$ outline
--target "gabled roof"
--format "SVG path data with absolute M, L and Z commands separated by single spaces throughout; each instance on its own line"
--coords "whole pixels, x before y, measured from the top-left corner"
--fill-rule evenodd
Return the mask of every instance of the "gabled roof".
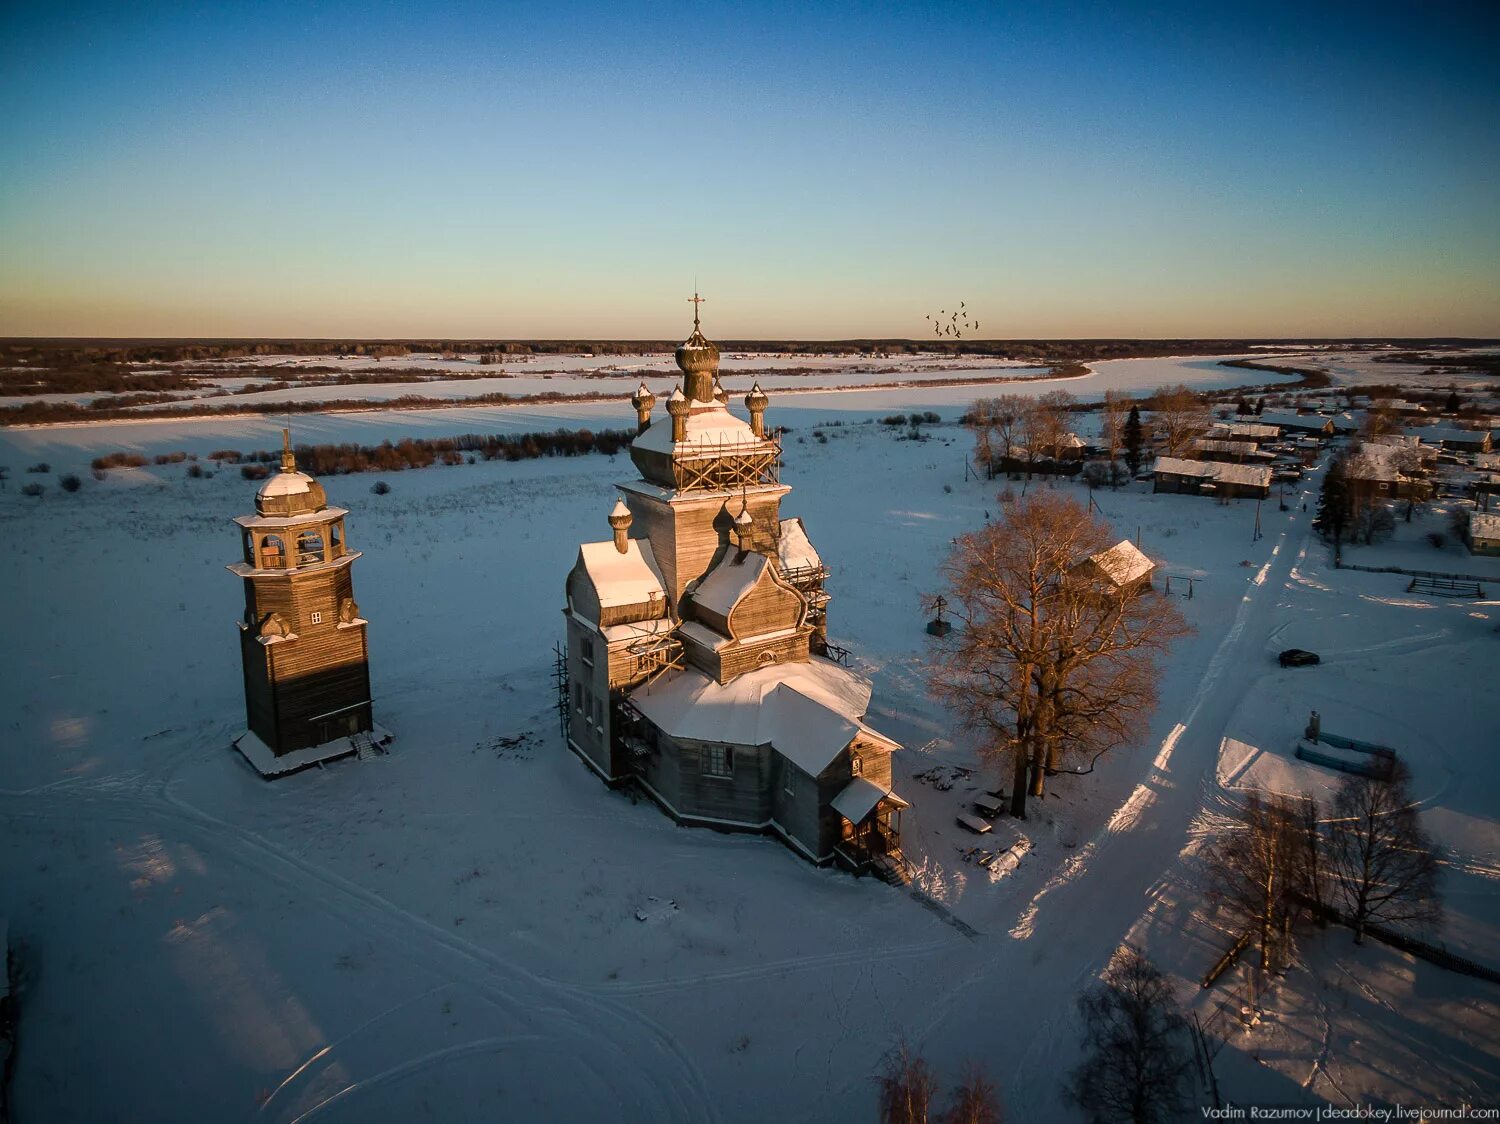
M 901 808 L 910 807 L 909 803 L 895 794 L 893 790 L 864 777 L 856 777 L 830 801 L 830 806 L 852 824 L 860 824 L 883 799 L 888 799 Z
M 1155 463 L 1154 472 L 1225 482 L 1269 487 L 1272 477 L 1272 469 L 1266 466 L 1204 461 L 1195 461 L 1171 457 L 1158 457 Z
M 665 603 L 665 585 L 656 564 L 649 540 L 628 539 L 626 553 L 619 552 L 612 541 L 581 544 L 579 554 L 579 561 L 597 593 L 601 608 L 646 603 L 654 597 Z
M 1125 539 L 1108 549 L 1091 556 L 1087 561 L 1092 562 L 1116 584 L 1123 587 L 1136 581 L 1150 572 L 1155 564 L 1129 540 Z
M 731 549 L 701 580 L 692 593 L 693 605 L 709 610 L 727 620 L 733 609 L 757 584 L 769 563 L 767 556 L 756 552 L 744 552 Z

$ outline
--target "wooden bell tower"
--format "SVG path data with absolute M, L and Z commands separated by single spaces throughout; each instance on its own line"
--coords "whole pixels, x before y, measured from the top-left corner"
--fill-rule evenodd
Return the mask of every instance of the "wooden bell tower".
M 242 532 L 242 560 L 227 567 L 244 581 L 245 614 L 239 623 L 248 730 L 234 744 L 264 776 L 274 776 L 366 749 L 373 751 L 377 740 L 389 740 L 372 720 L 365 620 L 361 617 L 353 594 L 352 565 L 361 553 L 349 549 L 345 531 L 346 509 L 328 506 L 322 485 L 297 469 L 285 430 L 280 472 L 268 479 L 256 493 L 256 514 L 235 518 Z

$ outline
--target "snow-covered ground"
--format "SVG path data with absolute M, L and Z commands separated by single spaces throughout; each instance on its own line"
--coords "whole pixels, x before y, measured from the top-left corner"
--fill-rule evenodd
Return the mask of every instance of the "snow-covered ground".
M 578 1119 L 600 1115 L 632 1120 L 857 1119 L 873 1115 L 872 1074 L 883 1051 L 904 1031 L 948 1079 L 973 1058 L 999 1081 L 1013 1119 L 1067 1119 L 1057 1083 L 1080 1054 L 1073 1000 L 1127 939 L 1179 976 L 1186 999 L 1226 942 L 1199 911 L 1192 849 L 1232 798 L 1245 745 L 1269 760 L 1311 706 L 1413 759 L 1431 828 L 1451 847 L 1449 945 L 1500 963 L 1492 751 L 1500 739 L 1493 670 L 1500 605 L 1409 597 L 1399 576 L 1333 571 L 1309 530 L 1315 473 L 1287 512 L 1245 501 L 1225 505 L 1131 487 L 1094 494 L 1103 515 L 1160 562 L 1196 631 L 1173 653 L 1149 737 L 1087 778 L 1059 778 L 1025 823 L 997 820 L 998 846 L 1025 838 L 1031 849 L 1008 875 L 971 863 L 954 815 L 994 780 L 924 690 L 921 595 L 950 539 L 998 513 L 997 483 L 965 480 L 966 434 L 949 424 L 919 442 L 859 419 L 897 407 L 957 414 L 973 389 L 941 403 L 930 389 L 773 398 L 771 423 L 788 424 L 785 515 L 800 515 L 832 569 L 831 634 L 875 681 L 874 725 L 906 743 L 895 763 L 922 900 L 884 885 L 811 868 L 771 841 L 675 827 L 653 807 L 607 791 L 560 745 L 550 678 L 563 580 L 580 540 L 606 537 L 613 482 L 635 475 L 626 457 L 483 463 L 389 475 L 390 495 L 371 495 L 372 475 L 326 479 L 332 501 L 348 507 L 359 603 L 370 622 L 376 718 L 398 735 L 392 755 L 262 783 L 227 746 L 242 721 L 233 516 L 249 510 L 254 487 L 232 470 L 195 481 L 180 464 L 112 473 L 74 495 L 0 493 L 8 642 L 0 650 L 0 910 L 25 946 L 21 1043 L 14 1088 L 19 1119 L 252 1119 Z M 1244 1099 L 1500 1096 L 1500 989 L 1328 933 L 1312 946 L 1260 1029 L 1234 1035 L 1220 1065 L 1225 1094 Z M 274 445 L 273 419 L 7 431 L 10 463 L 49 458 L 59 472 L 134 441 L 143 452 Z M 296 418 L 300 442 L 574 424 L 629 426 L 628 407 L 598 405 L 576 415 L 467 410 Z M 1292 644 L 1325 652 L 1324 667 L 1281 671 L 1273 653 Z M 945 790 L 915 776 L 957 778 Z
M 270 402 L 384 402 L 412 395 L 458 402 L 492 393 L 528 399 L 542 395 L 627 397 L 644 381 L 655 389 L 669 388 L 678 373 L 670 354 L 637 357 L 550 356 L 525 364 L 514 361 L 499 367 L 480 367 L 472 361 L 413 356 L 412 362 L 334 357 L 261 357 L 224 367 L 236 373 L 199 375 L 199 388 L 170 391 L 177 401 L 137 407 L 141 409 L 250 406 Z M 964 383 L 961 387 L 948 386 L 948 401 L 969 401 L 980 392 L 973 384 L 994 381 L 997 391 L 1036 394 L 1061 387 L 1083 397 L 1099 397 L 1105 387 L 1118 387 L 1141 395 L 1164 383 L 1184 382 L 1203 390 L 1279 381 L 1275 374 L 1222 368 L 1219 361 L 1233 356 L 1106 360 L 1089 365 L 1092 373 L 1054 381 L 1043 378 L 1049 368 L 1013 361 L 980 358 L 930 357 L 883 360 L 864 356 L 732 355 L 723 360 L 723 383 L 731 394 L 741 395 L 757 382 L 767 391 L 805 393 L 850 391 L 855 389 Z M 388 367 L 419 371 L 431 380 L 330 384 L 327 374 L 307 373 L 305 384 L 280 389 L 231 394 L 252 384 L 263 385 L 273 376 L 296 379 L 301 369 L 328 365 L 366 373 Z M 0 397 L 0 408 L 49 401 L 84 404 L 110 395 L 71 394 L 31 397 Z M 441 374 L 460 370 L 469 377 L 443 380 Z M 1264 352 L 1249 357 L 1266 359 Z

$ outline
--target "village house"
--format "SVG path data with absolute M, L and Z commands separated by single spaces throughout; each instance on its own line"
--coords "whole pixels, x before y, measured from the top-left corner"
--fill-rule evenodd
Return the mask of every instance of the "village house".
M 1493 443 L 1490 431 L 1486 429 L 1470 429 L 1448 424 L 1409 428 L 1405 433 L 1419 438 L 1423 443 L 1440 447 L 1449 451 L 1487 454 L 1493 452 Z
M 1426 478 L 1420 453 L 1408 446 L 1370 442 L 1363 445 L 1357 453 L 1347 459 L 1345 475 L 1352 493 L 1361 498 L 1414 500 L 1423 501 L 1431 495 L 1431 486 Z
M 868 683 L 841 664 L 825 637 L 827 570 L 799 518 L 782 519 L 779 505 L 791 489 L 779 481 L 780 445 L 764 425 L 768 397 L 756 386 L 745 399 L 749 423 L 731 413 L 718 379 L 719 349 L 702 335 L 696 314 L 692 336 L 675 352 L 683 378 L 666 402 L 666 417 L 650 418 L 657 399 L 643 384 L 635 398 L 639 431 L 630 452 L 641 478 L 618 485 L 622 496 L 608 516 L 612 539 L 583 544 L 566 584 L 567 647 L 561 699 L 568 746 L 609 786 L 636 786 L 679 823 L 773 835 L 811 861 L 901 881 L 900 819 L 907 802 L 892 790 L 891 754 L 901 747 L 865 722 L 871 691 Z
M 256 492 L 255 514 L 234 519 L 241 531 L 242 560 L 226 567 L 242 579 L 246 606 L 239 627 L 248 730 L 232 743 L 263 776 L 276 776 L 354 753 L 371 754 L 391 736 L 373 722 L 367 647 L 367 623 L 354 600 L 352 566 L 362 553 L 349 549 L 345 527 L 346 509 L 329 506 L 321 483 L 297 469 L 288 434 L 284 429 L 280 472 L 269 477 Z
M 1273 473 L 1269 466 L 1190 460 L 1171 457 L 1160 457 L 1155 461 L 1153 491 L 1216 496 L 1222 498 L 1266 498 L 1269 494 Z

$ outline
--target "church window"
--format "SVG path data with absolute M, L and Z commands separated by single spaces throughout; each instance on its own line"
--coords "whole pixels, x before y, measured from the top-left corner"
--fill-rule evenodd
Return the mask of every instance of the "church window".
M 701 769 L 705 775 L 717 777 L 733 777 L 733 748 L 725 746 L 706 746 L 701 749 Z
M 796 792 L 796 787 L 797 767 L 788 762 L 784 765 L 783 774 L 783 786 L 785 794 L 789 796 L 795 796 Z
M 585 637 L 580 640 L 580 655 L 582 663 L 586 666 L 592 667 L 594 663 L 594 644 L 592 638 Z
M 853 753 L 850 760 L 851 764 L 851 774 L 857 777 L 863 775 L 863 764 L 862 757 L 857 753 Z
M 603 699 L 596 697 L 594 701 L 594 724 L 597 729 L 602 731 L 604 727 Z
M 321 624 L 323 619 L 323 615 L 321 611 L 314 611 L 310 613 L 310 623 L 315 624 Z
M 581 683 L 573 682 L 573 697 L 575 709 L 581 714 L 583 710 L 583 689 Z

